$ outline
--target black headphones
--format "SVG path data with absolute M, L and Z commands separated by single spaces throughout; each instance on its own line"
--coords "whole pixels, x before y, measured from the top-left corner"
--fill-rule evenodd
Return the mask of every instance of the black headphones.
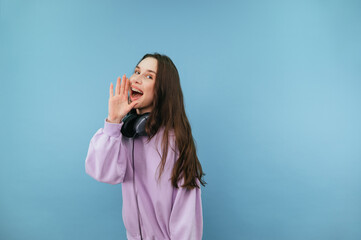
M 121 133 L 126 137 L 130 138 L 134 138 L 138 136 L 147 136 L 147 134 L 145 130 L 145 125 L 150 113 L 149 112 L 139 115 L 137 114 L 135 109 L 132 109 L 122 120 L 124 124 L 123 125 L 121 129 Z

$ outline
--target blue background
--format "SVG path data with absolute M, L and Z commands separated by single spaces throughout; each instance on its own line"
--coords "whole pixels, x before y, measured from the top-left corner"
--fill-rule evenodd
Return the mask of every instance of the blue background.
M 129 78 L 138 60 L 146 53 L 158 52 L 170 56 L 179 70 L 187 111 L 208 186 L 202 188 L 204 239 L 285 240 L 361 239 L 361 1 L 218 1 L 34 1 L 0 0 L 1 17 L 0 48 L 1 108 L 0 239 L 88 239 L 126 239 L 121 212 L 121 185 L 113 185 L 97 182 L 85 173 L 85 160 L 91 136 L 102 126 L 108 110 L 109 84 L 125 73 Z

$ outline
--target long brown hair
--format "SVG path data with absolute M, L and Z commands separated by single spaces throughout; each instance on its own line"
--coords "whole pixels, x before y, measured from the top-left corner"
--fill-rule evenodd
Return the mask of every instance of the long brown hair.
M 150 57 L 157 59 L 158 65 L 154 89 L 153 107 L 146 124 L 145 128 L 150 140 L 158 131 L 160 127 L 164 127 L 164 131 L 162 141 L 162 150 L 161 167 L 158 178 L 158 181 L 162 174 L 166 161 L 168 150 L 169 131 L 173 129 L 175 137 L 175 144 L 179 151 L 179 157 L 175 163 L 173 168 L 171 180 L 173 187 L 178 188 L 178 182 L 183 176 L 184 184 L 180 186 L 190 190 L 196 187 L 200 188 L 197 183 L 197 178 L 204 187 L 206 183 L 202 178 L 204 174 L 196 153 L 196 148 L 192 134 L 191 127 L 185 112 L 183 97 L 178 70 L 172 61 L 168 56 L 157 53 L 151 54 L 149 53 L 144 55 L 138 64 L 145 58 Z

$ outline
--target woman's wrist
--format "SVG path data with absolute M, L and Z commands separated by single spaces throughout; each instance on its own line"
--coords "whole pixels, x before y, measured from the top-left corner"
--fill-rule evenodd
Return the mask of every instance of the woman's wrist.
M 106 119 L 107 122 L 112 123 L 119 123 L 122 121 L 119 119 L 113 119 L 108 116 Z

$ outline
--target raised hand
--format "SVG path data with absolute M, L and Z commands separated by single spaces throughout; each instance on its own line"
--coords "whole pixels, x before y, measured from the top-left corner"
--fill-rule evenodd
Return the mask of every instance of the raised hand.
M 125 73 L 122 78 L 122 80 L 120 83 L 120 77 L 118 77 L 117 82 L 115 89 L 115 94 L 113 94 L 113 85 L 111 82 L 110 87 L 110 94 L 108 106 L 108 114 L 107 121 L 113 123 L 120 123 L 121 121 L 124 117 L 139 101 L 135 101 L 130 103 L 129 105 L 128 100 L 128 93 L 130 86 L 130 82 L 128 78 L 127 79 Z

